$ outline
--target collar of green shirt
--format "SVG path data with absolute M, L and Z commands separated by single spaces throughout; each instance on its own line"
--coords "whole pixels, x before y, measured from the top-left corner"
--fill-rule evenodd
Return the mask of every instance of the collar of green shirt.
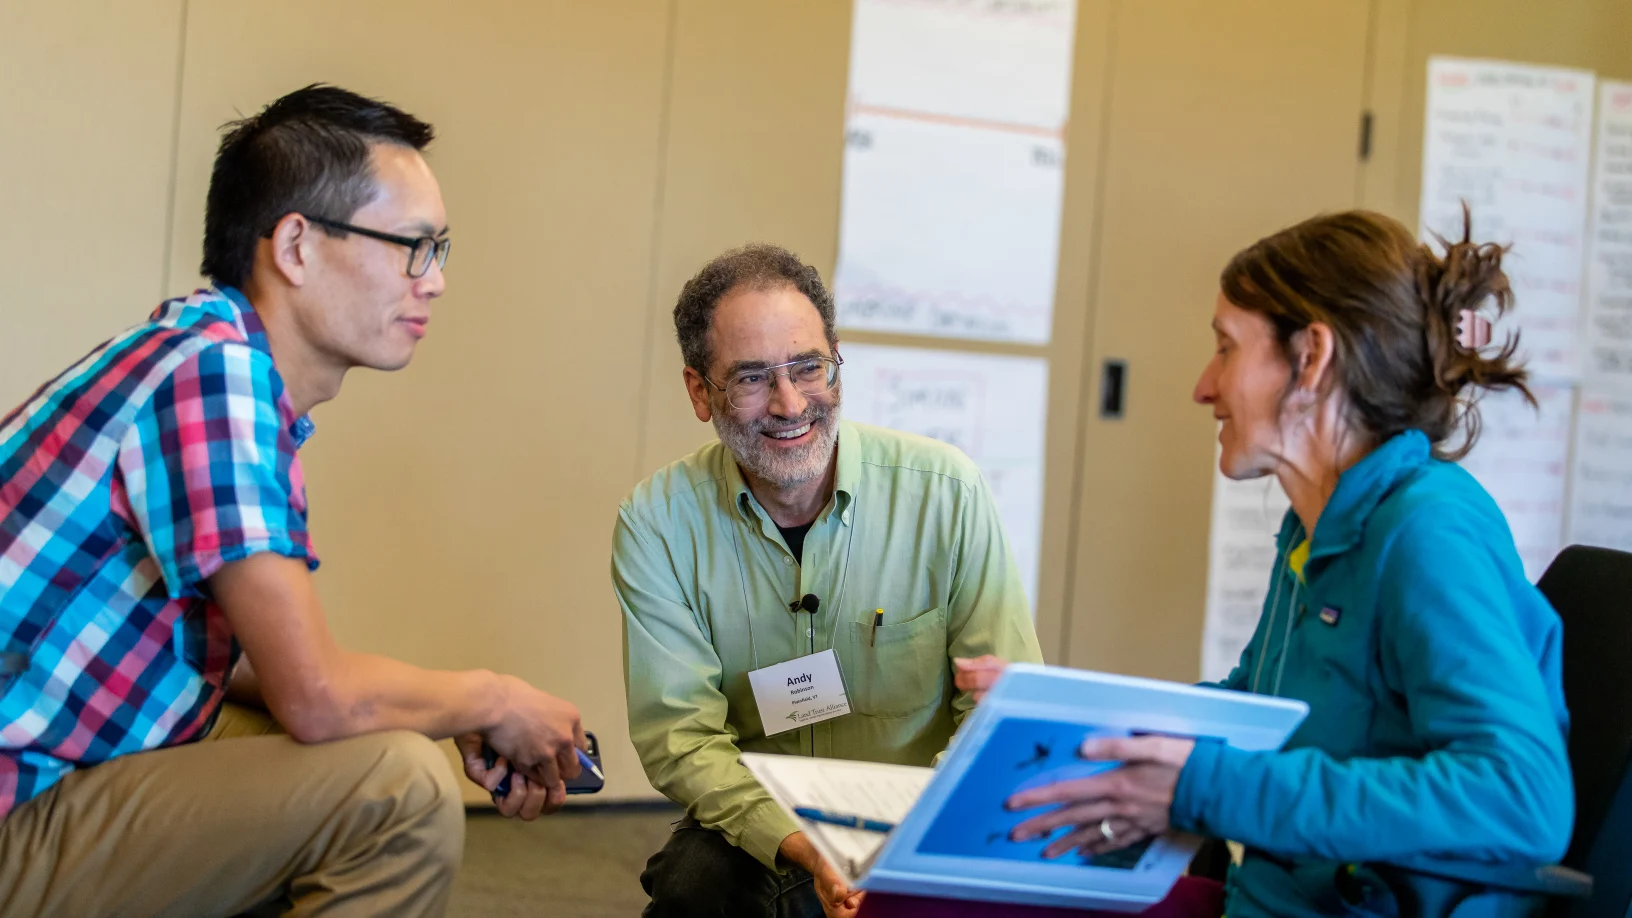
M 859 486 L 862 466 L 859 440 L 861 435 L 849 422 L 840 420 L 837 447 L 837 468 L 834 499 L 828 502 L 814 522 L 821 523 L 837 511 L 843 524 L 848 525 L 852 516 L 851 509 Z M 717 461 L 725 467 L 718 470 L 727 485 L 727 491 L 737 509 L 746 519 L 758 518 L 763 527 L 774 527 L 774 523 L 755 497 L 734 456 L 727 447 L 717 451 Z

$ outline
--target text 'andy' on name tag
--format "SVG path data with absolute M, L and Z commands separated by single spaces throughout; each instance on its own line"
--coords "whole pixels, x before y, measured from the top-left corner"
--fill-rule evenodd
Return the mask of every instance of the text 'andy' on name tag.
M 774 735 L 848 714 L 850 709 L 834 651 L 830 649 L 749 672 L 750 682 L 766 736 Z

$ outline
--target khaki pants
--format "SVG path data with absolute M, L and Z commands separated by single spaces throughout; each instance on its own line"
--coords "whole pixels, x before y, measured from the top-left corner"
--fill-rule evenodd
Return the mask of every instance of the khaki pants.
M 426 737 L 406 731 L 383 732 L 323 744 L 301 745 L 287 736 L 263 713 L 227 704 L 208 738 L 198 743 L 129 755 L 74 773 L 0 820 L 0 916 L 222 916 L 270 909 L 300 916 L 441 916 L 464 845 L 464 814 L 455 777 L 441 751 Z

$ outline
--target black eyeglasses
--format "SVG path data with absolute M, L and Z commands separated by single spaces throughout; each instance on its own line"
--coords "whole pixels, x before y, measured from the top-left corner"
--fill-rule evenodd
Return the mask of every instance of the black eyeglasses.
M 421 278 L 429 269 L 433 261 L 441 268 L 445 266 L 451 247 L 451 239 L 430 236 L 412 237 L 396 235 L 325 218 L 302 214 L 308 221 L 333 230 L 356 233 L 371 238 L 407 247 L 410 251 L 407 273 L 410 278 Z

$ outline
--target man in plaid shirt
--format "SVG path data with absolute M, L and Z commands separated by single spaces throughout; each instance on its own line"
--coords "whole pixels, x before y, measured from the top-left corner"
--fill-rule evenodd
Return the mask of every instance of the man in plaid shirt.
M 0 421 L 0 912 L 9 916 L 239 912 L 273 903 L 307 914 L 439 915 L 463 846 L 463 813 L 453 776 L 431 739 L 457 736 L 470 777 L 491 790 L 512 762 L 518 775 L 500 811 L 530 819 L 561 806 L 583 737 L 576 708 L 514 678 L 487 672 L 435 672 L 339 648 L 326 626 L 309 573 L 315 568 L 298 448 L 313 431 L 306 412 L 336 395 L 349 368 L 403 368 L 424 335 L 450 244 L 439 187 L 420 152 L 432 139 L 432 127 L 395 108 L 333 87 L 313 86 L 291 94 L 229 128 L 217 156 L 208 194 L 203 269 L 215 286 L 161 305 L 147 321 L 101 345 Z M 484 739 L 506 760 L 489 771 L 479 754 Z

